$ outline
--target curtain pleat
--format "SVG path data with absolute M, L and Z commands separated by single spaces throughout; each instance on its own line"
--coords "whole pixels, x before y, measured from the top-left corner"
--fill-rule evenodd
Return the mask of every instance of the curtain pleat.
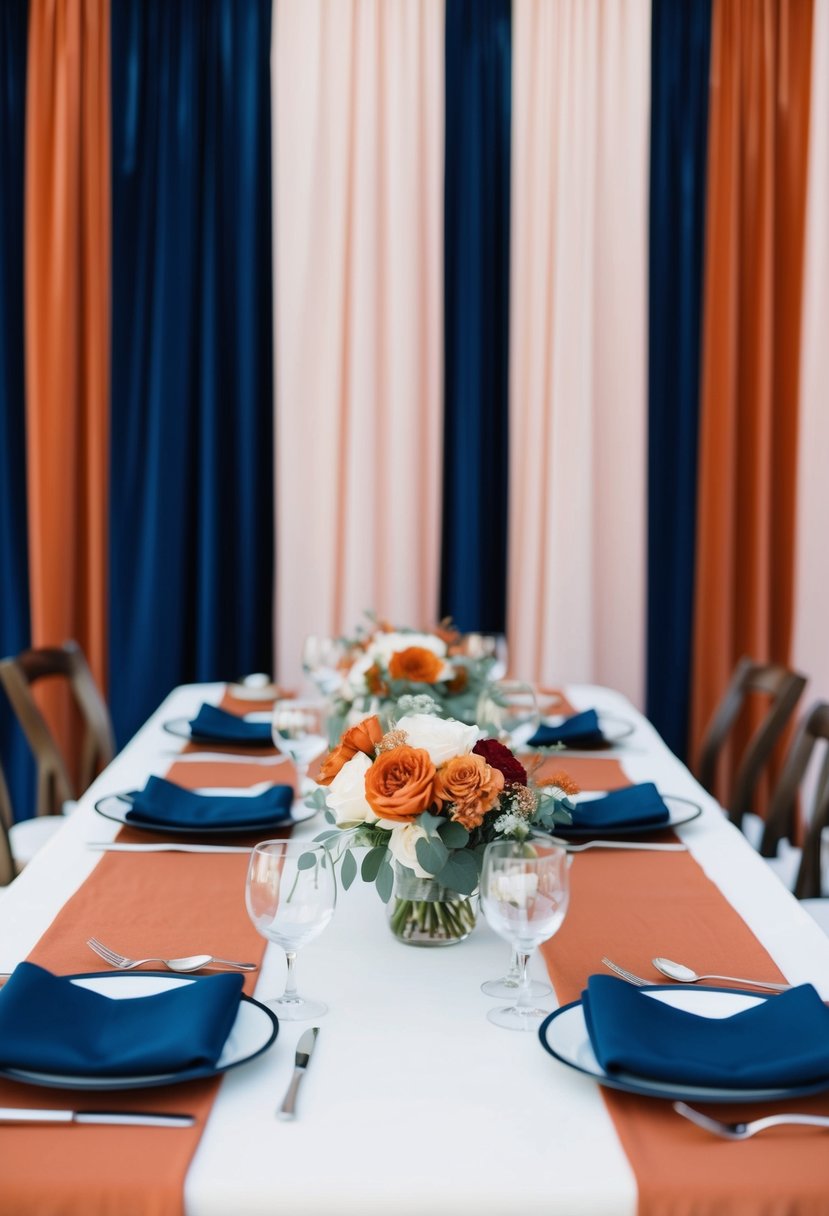
M 510 664 L 520 676 L 548 681 L 594 681 L 620 688 L 638 704 L 642 703 L 645 631 L 647 279 L 647 204 L 649 114 L 650 4 L 645 0 L 604 4 L 596 0 L 515 0 L 513 7 L 513 82 L 510 330 L 510 501 L 508 607 Z
M 745 653 L 761 661 L 790 662 L 792 634 L 800 335 L 811 58 L 811 0 L 713 0 L 702 395 L 700 433 L 692 694 L 693 751 L 739 657 Z M 721 765 L 719 793 L 729 789 L 731 753 Z
M 333 5 L 315 0 L 280 0 L 276 7 L 273 54 L 276 313 L 277 590 L 275 621 L 280 681 L 296 682 L 304 634 L 350 632 L 368 608 L 400 623 L 421 626 L 434 621 L 438 608 L 441 465 L 444 23 L 444 0 L 353 0 Z
M 15 654 L 30 643 L 28 582 L 23 307 L 24 301 L 23 281 L 25 125 L 28 0 L 10 0 L 0 6 L 0 164 L 4 176 L 0 188 L 0 569 L 3 581 L 0 596 L 0 657 Z M 26 747 L 6 699 L 0 693 L 0 762 L 5 772 L 16 817 L 28 816 L 33 806 L 33 774 Z
M 649 273 L 648 562 L 647 603 L 647 714 L 674 753 L 684 759 L 688 741 L 694 573 L 700 366 L 711 11 L 710 0 L 653 0 L 652 21 Z
M 113 10 L 113 322 L 111 578 L 111 703 L 117 735 L 124 741 L 174 684 L 229 677 L 271 668 L 270 619 L 273 561 L 272 508 L 272 357 L 269 57 L 271 2 L 121 0 Z
M 31 4 L 29 27 L 26 118 L 25 257 L 25 331 L 31 636 L 34 645 L 54 645 L 72 637 L 79 642 L 101 687 L 106 684 L 106 623 L 107 457 L 110 337 L 110 227 L 109 0 L 54 0 Z M 43 689 L 43 704 L 53 728 L 73 756 L 76 725 L 65 689 Z
M 441 565 L 441 616 L 451 616 L 464 631 L 504 632 L 505 625 L 508 483 L 508 398 L 511 58 L 511 0 L 448 0 L 446 12 L 446 69 L 444 263 L 444 457 Z
M 797 467 L 797 496 L 793 663 L 810 677 L 809 699 L 829 700 L 829 636 L 827 632 L 827 605 L 829 601 L 829 565 L 826 560 L 827 472 L 829 468 L 829 343 L 826 336 L 829 313 L 829 4 L 824 0 L 814 8 L 808 165 L 808 194 L 805 245 L 799 429 Z

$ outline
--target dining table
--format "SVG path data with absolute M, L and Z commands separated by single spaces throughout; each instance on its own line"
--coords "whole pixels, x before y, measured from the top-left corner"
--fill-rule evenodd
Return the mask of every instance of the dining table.
M 173 1129 L 0 1126 L 0 1213 L 185 1213 L 189 1216 L 324 1216 L 577 1214 L 829 1213 L 829 1137 L 824 1130 L 788 1128 L 741 1143 L 726 1143 L 680 1118 L 668 1100 L 609 1090 L 546 1052 L 536 1032 L 515 1032 L 492 1025 L 485 1015 L 498 1001 L 481 993 L 481 984 L 505 973 L 510 949 L 481 916 L 467 940 L 442 948 L 421 948 L 396 939 L 374 886 L 358 880 L 338 892 L 335 915 L 323 933 L 297 954 L 300 991 L 327 1004 L 292 1122 L 276 1117 L 292 1076 L 298 1039 L 310 1023 L 282 1021 L 271 1047 L 217 1079 L 117 1094 L 120 1104 L 198 1112 L 196 1135 Z M 829 1001 L 829 940 L 627 698 L 604 686 L 573 685 L 561 690 L 573 710 L 593 708 L 618 728 L 603 751 L 568 749 L 543 758 L 588 791 L 647 781 L 701 812 L 671 831 L 634 839 L 682 842 L 686 852 L 594 849 L 572 853 L 570 906 L 560 931 L 531 960 L 531 974 L 555 989 L 539 1002 L 550 1010 L 578 998 L 589 976 L 604 973 L 603 956 L 658 984 L 651 958 L 664 955 L 707 971 L 810 984 Z M 287 968 L 284 951 L 259 939 L 244 910 L 247 854 L 105 852 L 100 846 L 116 840 L 163 843 L 170 837 L 128 829 L 95 810 L 110 795 L 141 788 L 150 776 L 167 776 L 192 788 L 291 780 L 291 765 L 277 755 L 195 746 L 164 726 L 193 718 L 202 704 L 230 704 L 226 684 L 177 686 L 85 793 L 60 829 L 0 897 L 0 973 L 30 957 L 62 975 L 106 970 L 85 942 L 93 935 L 122 953 L 170 956 L 201 952 L 262 960 L 247 989 L 262 1002 L 281 993 Z M 0 1077 L 0 1106 L 108 1106 L 113 1096 L 39 1087 Z M 829 1111 L 829 1097 L 820 1094 L 784 1102 L 723 1107 L 729 1116 L 747 1117 L 773 1109 Z M 328 826 L 319 814 L 294 825 L 292 837 L 309 840 Z M 183 1145 L 172 1165 L 166 1159 L 169 1144 Z

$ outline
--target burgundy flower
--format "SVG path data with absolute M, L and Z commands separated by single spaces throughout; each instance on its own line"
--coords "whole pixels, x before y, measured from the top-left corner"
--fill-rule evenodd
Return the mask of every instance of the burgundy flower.
M 503 774 L 505 786 L 513 784 L 527 785 L 527 773 L 525 768 L 508 748 L 496 740 L 489 738 L 477 741 L 472 752 L 482 756 L 491 767 L 497 769 Z

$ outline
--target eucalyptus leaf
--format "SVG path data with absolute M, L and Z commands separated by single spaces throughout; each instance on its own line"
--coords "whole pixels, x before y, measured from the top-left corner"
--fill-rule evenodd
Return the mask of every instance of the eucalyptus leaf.
M 449 856 L 449 851 L 438 836 L 426 838 L 420 838 L 416 841 L 415 848 L 417 859 L 422 868 L 432 875 L 436 875 L 446 863 Z
M 439 830 L 439 836 L 448 849 L 461 849 L 465 847 L 469 840 L 469 832 L 464 828 L 462 824 L 448 820 L 444 820 Z
M 384 859 L 377 874 L 375 882 L 378 893 L 384 903 L 388 903 L 393 891 L 394 877 L 393 870 L 387 859 Z
M 479 882 L 479 869 L 474 855 L 467 851 L 455 851 L 449 855 L 447 862 L 435 877 L 442 886 L 456 891 L 461 894 L 468 895 L 474 891 Z
M 352 852 L 349 850 L 343 855 L 341 869 L 341 879 L 344 889 L 348 890 L 357 876 L 358 870 L 356 860 Z
M 312 852 L 308 852 L 301 854 L 297 861 L 297 870 L 305 870 L 314 868 L 317 863 L 318 858 L 316 854 Z
M 364 858 L 361 867 L 361 876 L 364 882 L 374 882 L 380 867 L 386 855 L 387 849 L 383 846 L 379 846 L 371 848 Z
M 437 833 L 439 829 L 446 821 L 442 817 L 436 816 L 427 811 L 422 813 L 418 820 L 418 825 L 431 837 Z

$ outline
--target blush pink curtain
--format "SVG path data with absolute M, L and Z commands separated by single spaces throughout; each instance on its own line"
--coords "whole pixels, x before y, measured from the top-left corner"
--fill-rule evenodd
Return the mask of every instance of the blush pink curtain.
M 275 642 L 279 680 L 297 682 L 302 641 L 307 633 L 351 631 L 367 608 L 400 623 L 420 626 L 435 621 L 438 592 L 441 447 L 443 240 L 444 0 L 280 0 L 275 6 L 272 53 L 274 135 L 276 546 Z
M 800 403 L 797 480 L 793 665 L 810 676 L 807 698 L 829 700 L 829 636 L 826 607 L 829 602 L 829 567 L 826 560 L 826 476 L 829 465 L 829 345 L 825 336 L 829 310 L 829 2 L 816 3 L 813 17 L 811 90 L 800 378 Z
M 650 0 L 513 0 L 513 69 L 510 401 L 511 437 L 508 615 L 511 670 L 544 681 L 593 681 L 616 687 L 642 705 L 645 625 L 648 148 L 650 111 Z

